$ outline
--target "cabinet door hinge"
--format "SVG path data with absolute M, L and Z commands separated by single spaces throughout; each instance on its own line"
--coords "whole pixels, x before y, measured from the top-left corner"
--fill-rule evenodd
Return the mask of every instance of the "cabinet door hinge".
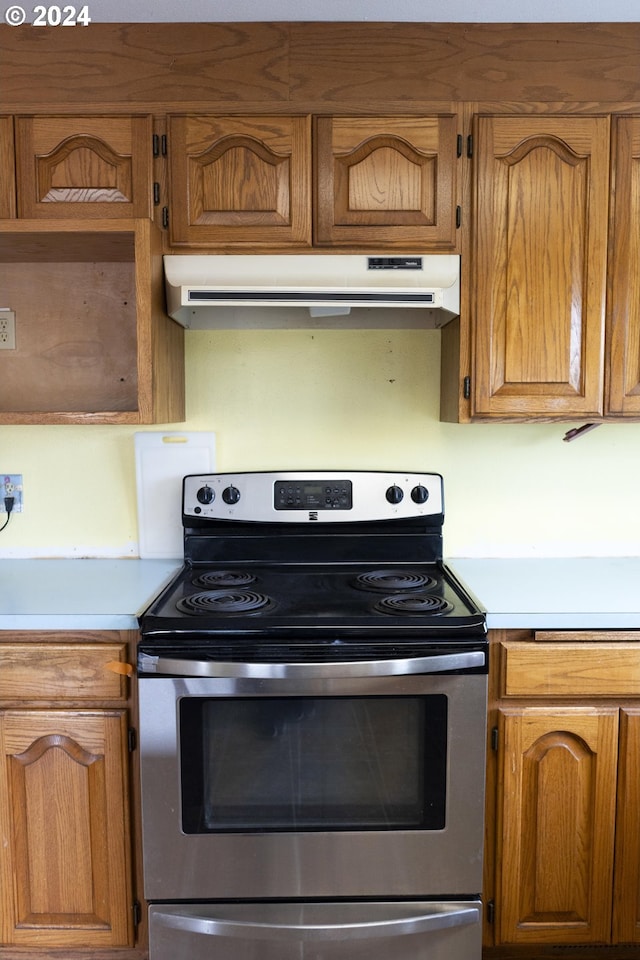
M 128 730 L 127 738 L 128 740 L 128 749 L 130 753 L 134 752 L 137 748 L 137 732 L 135 728 L 131 727 Z
M 160 201 L 160 186 L 159 182 L 153 182 L 153 197 L 154 205 L 159 205 Z
M 457 134 L 457 146 L 456 148 L 457 152 L 457 156 L 459 159 L 462 155 L 463 149 L 463 138 L 462 134 Z
M 495 924 L 495 901 L 492 899 L 486 902 L 486 919 L 489 924 Z
M 456 228 L 459 229 L 461 225 L 462 214 L 461 207 L 459 204 L 456 208 Z
M 499 741 L 499 735 L 498 726 L 492 728 L 491 733 L 491 748 L 495 753 L 498 749 Z
M 467 157 L 472 159 L 473 155 L 473 146 L 474 148 L 473 140 L 473 136 L 468 134 L 467 141 Z
M 465 376 L 463 382 L 463 396 L 466 400 L 470 399 L 471 393 L 471 380 L 469 376 Z
M 162 211 L 162 226 L 166 229 L 169 223 L 169 212 L 167 207 L 165 206 Z
M 152 140 L 153 148 L 153 156 L 156 157 L 162 156 L 167 157 L 167 138 L 166 133 L 160 136 L 157 134 L 153 134 Z
M 139 901 L 135 900 L 132 905 L 132 915 L 134 932 L 137 937 L 137 933 L 141 920 L 141 905 Z

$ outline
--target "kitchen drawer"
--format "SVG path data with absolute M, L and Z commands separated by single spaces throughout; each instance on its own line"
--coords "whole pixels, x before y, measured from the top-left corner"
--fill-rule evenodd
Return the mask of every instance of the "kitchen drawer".
M 48 701 L 63 699 L 75 701 L 96 700 L 122 700 L 126 698 L 126 677 L 106 666 L 113 662 L 125 663 L 127 655 L 126 645 L 122 643 L 86 644 L 74 643 L 9 643 L 0 645 L 0 700 L 19 701 L 43 700 Z
M 505 641 L 500 643 L 500 697 L 635 697 L 640 696 L 640 642 L 535 642 Z

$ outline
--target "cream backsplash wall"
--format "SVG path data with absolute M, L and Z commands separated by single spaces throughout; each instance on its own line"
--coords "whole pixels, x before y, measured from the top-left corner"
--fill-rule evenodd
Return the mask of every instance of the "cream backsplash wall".
M 187 335 L 187 421 L 165 429 L 213 430 L 216 434 L 218 470 L 342 468 L 433 470 L 445 476 L 445 552 L 447 556 L 587 556 L 640 554 L 640 424 L 606 424 L 571 443 L 562 442 L 568 424 L 444 424 L 438 420 L 440 332 L 436 331 L 188 331 Z M 114 557 L 138 555 L 134 444 L 135 430 L 162 427 L 86 426 L 0 426 L 0 471 L 23 474 L 25 513 L 14 516 L 0 536 L 0 557 Z

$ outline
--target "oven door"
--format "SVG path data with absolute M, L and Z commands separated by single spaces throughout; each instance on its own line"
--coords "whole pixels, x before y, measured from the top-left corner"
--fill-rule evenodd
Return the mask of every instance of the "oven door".
M 426 897 L 467 898 L 481 891 L 487 678 L 485 650 L 370 663 L 293 664 L 246 664 L 156 660 L 154 676 L 140 675 L 140 725 L 145 893 L 147 900 L 180 900 Z M 202 676 L 162 676 L 163 671 L 201 672 Z

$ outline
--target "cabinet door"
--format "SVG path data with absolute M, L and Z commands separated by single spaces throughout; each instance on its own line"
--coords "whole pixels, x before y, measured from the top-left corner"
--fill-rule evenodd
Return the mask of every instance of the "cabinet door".
M 250 245 L 258 246 L 289 245 L 309 245 L 311 238 L 311 161 L 310 118 L 306 116 L 280 117 L 198 117 L 174 116 L 169 118 L 170 189 L 171 195 L 170 232 L 172 244 L 193 246 Z
M 126 730 L 125 711 L 10 711 L 0 712 L 0 831 L 3 854 L 0 860 L 0 943 L 28 947 L 109 947 L 132 944 L 131 907 L 130 847 L 125 744 Z
M 640 943 L 640 807 L 640 706 L 621 710 L 620 751 L 620 767 L 618 797 L 618 820 L 616 838 L 616 869 L 614 893 L 614 943 Z
M 13 117 L 0 116 L 0 218 L 10 218 L 16 216 L 15 189 L 15 165 Z
M 603 413 L 604 338 L 609 180 L 609 120 L 605 117 L 480 116 L 475 121 L 475 158 L 474 265 L 471 299 L 473 311 L 475 360 L 473 416 L 525 419 L 597 416 Z
M 610 262 L 610 277 L 607 408 L 610 414 L 640 417 L 640 272 L 638 268 L 640 259 L 640 117 L 621 117 L 614 120 L 614 154 L 613 225 Z
M 16 134 L 18 180 L 18 212 L 22 218 L 111 218 L 150 217 L 152 213 L 152 124 L 150 116 L 128 117 L 94 116 L 74 117 L 40 117 L 17 117 Z
M 614 708 L 566 708 L 527 708 L 503 712 L 500 719 L 502 751 L 499 761 L 499 806 L 496 901 L 499 943 L 519 944 L 610 942 L 615 818 L 618 710 Z
M 316 181 L 315 240 L 316 244 L 365 246 L 372 249 L 397 245 L 409 252 L 427 249 L 452 250 L 456 248 L 456 209 L 457 117 L 453 113 L 442 116 L 382 118 L 327 117 L 316 120 Z

